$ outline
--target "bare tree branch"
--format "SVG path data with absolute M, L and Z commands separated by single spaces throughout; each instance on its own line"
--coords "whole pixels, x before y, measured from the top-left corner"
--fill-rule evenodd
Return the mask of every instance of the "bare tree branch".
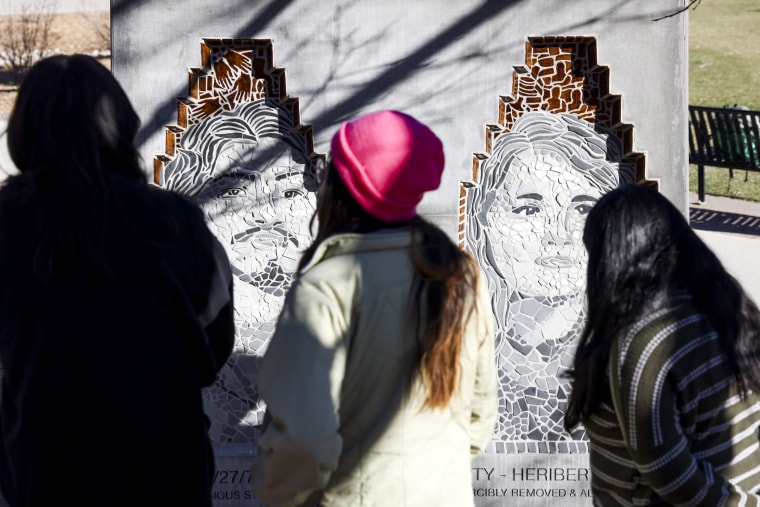
M 105 48 L 111 51 L 111 40 L 110 21 L 110 17 L 101 17 L 96 14 L 86 13 L 82 13 L 80 14 L 97 38 L 101 48 Z
M 692 7 L 696 8 L 701 2 L 701 0 L 690 0 L 690 2 L 684 7 L 670 14 L 657 18 L 656 18 L 651 21 L 658 21 L 676 16 L 686 11 Z
M 8 16 L 2 24 L 0 35 L 0 65 L 9 69 L 16 82 L 20 82 L 21 77 L 36 61 L 44 56 L 52 41 L 51 29 L 57 0 L 37 0 L 32 2 L 25 2 L 21 8 L 21 13 Z

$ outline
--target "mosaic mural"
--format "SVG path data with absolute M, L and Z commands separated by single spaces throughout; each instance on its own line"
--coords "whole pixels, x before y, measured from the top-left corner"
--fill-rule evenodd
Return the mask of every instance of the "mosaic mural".
M 498 123 L 486 126 L 486 151 L 474 154 L 473 181 L 461 184 L 459 242 L 476 256 L 489 284 L 496 327 L 497 358 L 500 378 L 499 419 L 490 450 L 500 453 L 539 452 L 585 452 L 587 448 L 583 428 L 569 435 L 561 425 L 570 387 L 562 372 L 571 366 L 575 345 L 583 324 L 586 254 L 581 238 L 587 212 L 604 193 L 625 182 L 644 182 L 644 156 L 633 151 L 633 127 L 621 122 L 621 99 L 608 91 L 609 68 L 596 65 L 596 40 L 592 37 L 532 37 L 527 41 L 525 65 L 514 67 L 512 95 L 500 98 Z
M 166 128 L 166 154 L 154 158 L 154 182 L 162 187 L 180 192 L 194 199 L 203 209 L 210 228 L 226 248 L 234 273 L 236 340 L 233 353 L 213 386 L 205 390 L 205 409 L 211 421 L 210 436 L 214 442 L 250 444 L 256 440 L 256 428 L 263 420 L 264 407 L 255 388 L 256 358 L 262 354 L 272 333 L 285 294 L 291 282 L 301 252 L 311 241 L 309 221 L 316 206 L 314 168 L 323 157 L 314 153 L 311 127 L 300 124 L 299 100 L 287 96 L 283 69 L 273 67 L 271 40 L 206 39 L 201 44 L 202 68 L 190 70 L 190 95 L 178 103 L 178 125 Z

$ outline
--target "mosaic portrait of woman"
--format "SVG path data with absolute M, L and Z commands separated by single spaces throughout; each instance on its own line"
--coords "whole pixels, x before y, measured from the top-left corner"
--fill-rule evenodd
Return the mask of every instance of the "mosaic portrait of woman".
M 500 379 L 500 413 L 494 438 L 497 451 L 519 452 L 531 449 L 518 446 L 503 448 L 505 442 L 580 440 L 585 439 L 582 428 L 569 436 L 561 425 L 570 385 L 561 373 L 571 366 L 576 340 L 583 322 L 586 256 L 581 238 L 586 214 L 604 193 L 633 178 L 632 174 L 621 168 L 622 147 L 613 133 L 570 114 L 553 114 L 536 111 L 526 113 L 517 120 L 511 130 L 500 135 L 494 141 L 490 155 L 481 165 L 478 180 L 467 192 L 465 244 L 478 260 L 489 284 L 496 327 L 497 362 Z

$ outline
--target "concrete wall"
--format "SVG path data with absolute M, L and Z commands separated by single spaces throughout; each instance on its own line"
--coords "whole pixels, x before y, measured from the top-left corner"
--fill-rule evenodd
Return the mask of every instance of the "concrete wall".
M 302 122 L 313 124 L 317 151 L 324 151 L 339 122 L 376 109 L 393 108 L 409 112 L 432 126 L 446 145 L 447 169 L 440 192 L 425 201 L 427 213 L 453 215 L 457 205 L 443 195 L 471 176 L 472 153 L 484 149 L 484 124 L 497 121 L 498 97 L 511 92 L 512 65 L 523 64 L 526 37 L 538 35 L 592 35 L 598 39 L 598 63 L 610 67 L 610 92 L 622 95 L 622 120 L 635 125 L 635 148 L 646 153 L 649 179 L 660 179 L 661 191 L 686 212 L 687 186 L 685 133 L 687 98 L 687 15 L 652 21 L 682 6 L 683 0 L 634 2 L 622 0 L 592 0 L 585 2 L 508 0 L 444 2 L 437 0 L 393 1 L 264 1 L 230 0 L 223 2 L 138 0 L 113 0 L 113 71 L 134 102 L 144 124 L 139 146 L 147 164 L 164 150 L 164 126 L 176 123 L 176 98 L 187 95 L 187 68 L 199 65 L 200 37 L 272 38 L 276 65 L 285 68 L 289 95 L 301 98 Z
M 326 153 L 332 136 L 340 122 L 377 109 L 400 109 L 429 124 L 444 142 L 447 164 L 441 188 L 425 198 L 419 210 L 460 240 L 460 182 L 473 180 L 473 153 L 486 151 L 487 124 L 499 123 L 500 97 L 513 94 L 513 67 L 525 64 L 527 38 L 539 36 L 579 36 L 595 38 L 597 64 L 608 67 L 609 92 L 621 96 L 619 123 L 632 125 L 634 137 L 629 150 L 642 154 L 646 162 L 644 178 L 651 181 L 685 213 L 687 208 L 687 20 L 685 14 L 654 21 L 682 7 L 684 0 L 590 0 L 582 3 L 559 0 L 510 0 L 445 2 L 440 0 L 278 1 L 208 1 L 112 0 L 113 71 L 127 91 L 144 123 L 138 141 L 149 172 L 155 156 L 165 154 L 167 125 L 177 125 L 177 98 L 188 96 L 188 68 L 201 66 L 201 38 L 251 38 L 272 40 L 275 65 L 284 68 L 287 95 L 299 98 L 300 123 L 311 124 L 315 152 Z M 566 505 L 588 505 L 588 464 L 582 435 L 545 434 L 546 439 L 526 437 L 527 431 L 509 432 L 512 423 L 503 423 L 494 445 L 473 464 L 473 484 L 477 505 L 546 505 L 550 500 Z M 219 468 L 216 487 L 217 505 L 256 505 L 249 496 L 246 473 L 255 451 L 252 441 L 219 438 L 215 436 Z M 272 320 L 244 314 L 252 305 L 238 307 L 239 321 L 258 323 L 258 343 L 237 337 L 239 353 L 234 360 L 242 371 L 267 339 Z M 546 337 L 551 327 L 562 340 L 575 336 L 582 321 L 582 301 L 577 292 L 570 297 L 576 310 L 572 317 L 552 318 L 551 326 L 533 328 Z M 540 361 L 515 360 L 500 346 L 500 357 L 508 364 L 544 368 Z M 583 280 L 561 281 L 551 290 L 564 299 L 567 286 L 582 286 Z M 509 294 L 509 276 L 494 278 L 492 290 Z M 502 375 L 502 400 L 515 392 L 510 383 L 522 380 Z M 514 326 L 511 314 L 500 321 L 498 331 L 506 336 Z M 504 233 L 509 227 L 489 224 L 485 209 L 483 226 L 492 233 Z M 483 173 L 505 170 L 486 162 Z M 567 352 L 551 360 L 566 365 Z M 468 240 L 467 247 L 476 251 L 478 238 Z M 536 302 L 524 299 L 519 304 L 534 307 Z M 539 225 L 529 225 L 526 232 L 537 232 Z M 563 199 L 569 196 L 566 185 L 559 194 Z M 521 247 L 531 246 L 517 236 Z M 496 259 L 509 263 L 508 256 Z

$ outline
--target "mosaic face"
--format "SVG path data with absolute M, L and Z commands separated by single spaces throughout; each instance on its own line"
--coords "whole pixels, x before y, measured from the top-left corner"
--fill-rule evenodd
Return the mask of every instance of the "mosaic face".
M 602 193 L 572 168 L 567 160 L 554 153 L 526 150 L 514 156 L 507 170 L 509 174 L 502 189 L 494 195 L 494 200 L 486 214 L 494 256 L 501 259 L 497 267 L 511 286 L 523 297 L 540 295 L 557 296 L 575 294 L 585 289 L 585 250 L 581 239 L 586 215 Z
M 205 409 L 211 421 L 209 433 L 214 442 L 251 444 L 256 441 L 256 427 L 262 423 L 265 408 L 256 391 L 257 359 L 264 351 L 273 331 L 286 293 L 292 281 L 301 253 L 311 241 L 309 222 L 315 209 L 315 192 L 307 190 L 309 174 L 305 149 L 292 129 L 288 130 L 289 118 L 282 119 L 285 112 L 252 102 L 235 111 L 206 119 L 189 128 L 182 140 L 178 155 L 165 170 L 166 186 L 191 195 L 205 213 L 209 227 L 225 248 L 233 270 L 236 339 L 233 354 L 219 373 L 217 382 L 204 391 Z
M 238 279 L 258 292 L 279 297 L 284 296 L 297 265 L 298 258 L 310 239 L 307 217 L 311 216 L 314 209 L 313 193 L 308 193 L 303 186 L 305 165 L 292 159 L 292 151 L 284 142 L 265 138 L 258 142 L 244 141 L 231 142 L 221 150 L 217 163 L 224 166 L 223 170 L 215 170 L 219 175 L 206 182 L 199 193 L 198 199 L 207 215 L 210 227 L 226 247 Z M 258 318 L 270 318 L 264 308 L 259 308 Z
M 500 411 L 493 442 L 497 452 L 545 452 L 543 442 L 572 442 L 586 438 L 582 428 L 570 435 L 561 426 L 570 389 L 569 380 L 562 375 L 572 364 L 576 341 L 583 327 L 586 253 L 581 239 L 587 213 L 600 197 L 619 183 L 617 141 L 608 133 L 572 115 L 531 112 L 519 117 L 512 130 L 496 137 L 490 157 L 480 166 L 477 184 L 467 193 L 465 233 L 467 247 L 477 257 L 492 294 L 492 308 L 495 321 L 498 370 L 500 381 Z

